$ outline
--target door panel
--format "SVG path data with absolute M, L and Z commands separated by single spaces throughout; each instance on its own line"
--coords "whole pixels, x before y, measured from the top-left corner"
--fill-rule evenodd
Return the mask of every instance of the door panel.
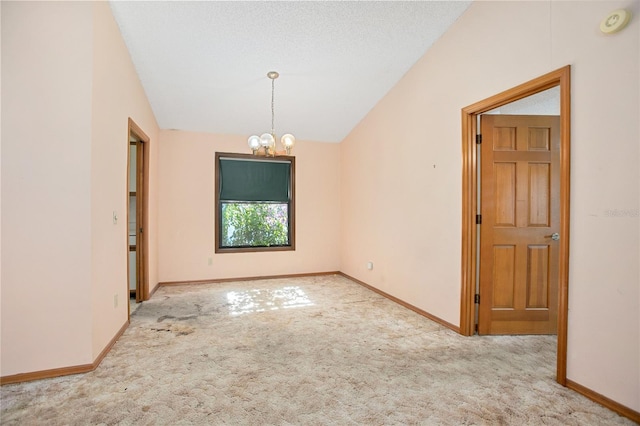
M 529 136 L 528 140 L 529 146 L 529 151 L 539 150 L 546 151 L 550 151 L 550 132 L 548 128 L 529 128 Z
M 481 197 L 482 223 L 480 227 L 480 302 L 478 328 L 479 334 L 555 334 L 557 330 L 558 242 L 551 239 L 551 234 L 559 231 L 559 173 L 560 123 L 558 116 L 529 116 L 483 115 L 481 121 L 482 144 Z
M 494 257 L 493 268 L 495 272 L 493 278 L 494 289 L 493 293 L 493 308 L 513 308 L 514 304 L 515 274 L 515 246 L 501 245 L 503 246 L 494 246 Z
M 545 245 L 535 246 L 529 245 L 528 250 L 527 298 L 526 308 L 548 308 L 548 291 L 549 279 L 548 275 L 549 267 L 549 247 Z
M 508 163 L 496 163 L 494 166 L 494 171 L 495 185 L 494 189 L 495 197 L 495 221 L 496 225 L 504 227 L 514 227 L 516 224 L 516 163 Z
M 550 227 L 550 213 L 549 209 L 550 205 L 550 165 L 545 163 L 534 163 L 529 165 L 529 183 L 528 194 L 530 194 L 528 226 L 539 226 Z

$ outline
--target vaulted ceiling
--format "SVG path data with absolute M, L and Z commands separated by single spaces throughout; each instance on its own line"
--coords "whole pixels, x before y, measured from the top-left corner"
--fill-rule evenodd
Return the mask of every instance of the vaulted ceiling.
M 292 133 L 299 139 L 339 143 L 468 7 L 472 1 L 260 1 L 256 2 L 226 1 L 183 2 L 179 1 L 111 1 L 111 7 L 151 105 L 161 128 L 229 134 L 260 134 L 271 130 L 271 82 L 266 75 L 268 71 L 277 70 L 281 75 L 275 82 L 275 126 L 277 134 Z

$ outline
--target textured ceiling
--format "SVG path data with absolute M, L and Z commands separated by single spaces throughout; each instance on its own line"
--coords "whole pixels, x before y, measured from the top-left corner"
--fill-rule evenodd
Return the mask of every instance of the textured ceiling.
M 537 93 L 486 112 L 485 114 L 498 114 L 521 115 L 560 115 L 560 86 L 556 86 L 541 92 Z
M 276 70 L 281 74 L 275 82 L 275 126 L 277 134 L 292 133 L 299 139 L 339 143 L 463 12 L 471 1 L 341 1 L 251 2 L 237 1 L 181 2 L 111 1 L 112 9 L 154 112 L 161 128 L 232 134 L 259 134 L 269 131 L 271 126 L 271 82 L 266 76 L 267 71 Z

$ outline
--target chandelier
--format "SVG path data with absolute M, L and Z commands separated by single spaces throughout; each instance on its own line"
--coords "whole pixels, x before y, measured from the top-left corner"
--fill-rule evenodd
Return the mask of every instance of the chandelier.
M 248 145 L 252 150 L 254 155 L 274 156 L 283 154 L 290 155 L 295 142 L 295 137 L 291 134 L 282 135 L 281 142 L 285 149 L 285 152 L 278 153 L 276 150 L 276 137 L 274 123 L 274 119 L 275 115 L 274 110 L 274 97 L 275 79 L 279 78 L 279 73 L 275 71 L 271 71 L 267 73 L 267 77 L 271 80 L 272 89 L 271 94 L 271 133 L 263 133 L 261 136 L 253 135 L 248 138 Z

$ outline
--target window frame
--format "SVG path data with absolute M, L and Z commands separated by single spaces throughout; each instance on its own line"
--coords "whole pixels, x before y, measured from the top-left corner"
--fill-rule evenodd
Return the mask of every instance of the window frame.
M 214 214 L 215 218 L 214 224 L 215 232 L 215 253 L 235 253 L 258 252 L 295 251 L 295 157 L 289 156 L 266 157 L 247 154 L 216 152 L 215 155 L 214 178 L 214 196 L 215 210 Z M 225 158 L 240 159 L 248 161 L 263 161 L 272 159 L 278 161 L 288 162 L 290 167 L 289 195 L 288 208 L 289 245 L 283 246 L 234 247 L 221 247 L 222 225 L 222 201 L 220 198 L 221 187 L 220 170 L 220 160 Z

